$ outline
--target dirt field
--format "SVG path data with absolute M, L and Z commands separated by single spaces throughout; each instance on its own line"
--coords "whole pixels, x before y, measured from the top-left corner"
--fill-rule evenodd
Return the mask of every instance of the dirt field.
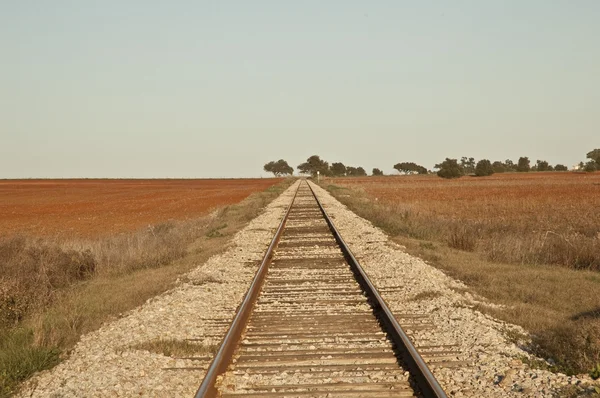
M 335 185 L 364 190 L 371 197 L 388 204 L 402 204 L 410 212 L 452 220 L 460 219 L 488 224 L 501 224 L 542 231 L 565 231 L 578 233 L 587 237 L 596 237 L 600 230 L 600 173 L 543 172 L 545 173 L 504 173 L 486 177 L 465 177 L 455 180 L 447 180 L 434 176 L 399 176 L 331 179 Z
M 216 207 L 239 202 L 254 192 L 261 191 L 281 180 L 278 179 L 209 179 L 205 180 L 0 180 L 0 237 L 18 233 L 37 236 L 86 237 L 98 237 L 132 230 L 171 219 L 182 220 L 206 214 Z

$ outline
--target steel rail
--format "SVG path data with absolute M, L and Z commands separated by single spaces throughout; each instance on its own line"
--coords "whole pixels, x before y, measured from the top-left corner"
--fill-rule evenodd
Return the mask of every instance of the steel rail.
M 381 320 L 390 338 L 397 348 L 409 354 L 408 356 L 402 358 L 404 362 L 411 372 L 422 395 L 427 398 L 447 398 L 446 394 L 433 374 L 394 316 L 392 312 L 371 281 L 362 267 L 354 256 L 329 217 L 323 206 L 310 183 L 307 183 L 329 227 L 333 233 L 356 277 L 361 286 L 371 300 L 375 315 Z
M 236 347 L 245 328 L 257 298 L 262 288 L 274 250 L 280 238 L 299 190 L 298 189 L 302 184 L 300 183 L 285 213 L 266 252 L 259 268 L 242 303 L 238 309 L 231 325 L 211 363 L 204 378 L 195 395 L 196 398 L 211 398 L 219 396 L 216 387 L 216 381 L 218 376 L 226 371 L 231 360 Z

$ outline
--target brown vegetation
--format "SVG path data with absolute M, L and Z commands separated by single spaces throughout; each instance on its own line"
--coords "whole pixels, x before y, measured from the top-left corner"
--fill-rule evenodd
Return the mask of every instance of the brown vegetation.
M 121 232 L 128 232 L 167 221 L 192 219 L 209 213 L 211 209 L 239 202 L 252 193 L 261 191 L 281 181 L 280 179 L 195 179 L 110 180 L 91 179 L 87 180 L 0 180 L 0 237 L 20 233 L 29 236 L 91 238 L 114 235 Z
M 97 276 L 111 276 L 127 274 L 139 269 L 156 268 L 167 264 L 186 255 L 188 246 L 206 232 L 214 222 L 214 218 L 206 216 L 192 221 L 169 222 L 135 232 L 88 241 L 29 238 L 17 236 L 0 240 L 0 266 L 2 273 L 0 280 L 0 327 L 18 324 L 32 310 L 42 308 L 51 303 L 58 291 L 75 283 Z
M 483 306 L 479 309 L 509 322 L 519 324 L 531 333 L 532 341 L 529 346 L 535 353 L 556 362 L 556 369 L 570 373 L 587 372 L 600 361 L 600 272 L 600 174 L 547 173 L 505 174 L 479 178 L 464 177 L 453 181 L 439 179 L 434 176 L 405 176 L 381 178 L 328 180 L 324 184 L 336 197 L 356 212 L 391 234 L 411 252 L 466 283 L 473 292 L 506 306 L 502 309 Z
M 220 346 L 215 345 L 206 345 L 200 342 L 158 339 L 160 340 L 154 340 L 138 344 L 131 347 L 133 349 L 147 351 L 176 358 L 205 355 L 214 355 Z
M 431 176 L 407 176 L 358 178 L 352 179 L 332 179 L 330 183 L 360 190 L 370 198 L 388 207 L 398 214 L 402 214 L 407 221 L 402 225 L 403 233 L 416 238 L 445 240 L 453 247 L 469 251 L 476 249 L 485 254 L 489 260 L 527 264 L 555 264 L 580 269 L 591 269 L 600 270 L 600 173 L 507 173 L 478 178 L 463 177 L 457 180 L 446 180 Z

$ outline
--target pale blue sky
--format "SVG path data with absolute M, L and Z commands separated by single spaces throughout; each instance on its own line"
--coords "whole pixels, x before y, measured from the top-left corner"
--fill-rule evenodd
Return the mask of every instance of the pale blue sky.
M 164 1 L 0 0 L 0 178 L 27 177 L 246 177 L 268 175 L 261 170 L 266 161 L 284 158 L 294 167 L 315 153 L 330 161 L 392 172 L 393 163 L 412 160 L 429 168 L 446 157 L 470 156 L 494 160 L 527 156 L 570 165 L 584 159 L 587 151 L 600 146 L 600 0 L 430 1 Z

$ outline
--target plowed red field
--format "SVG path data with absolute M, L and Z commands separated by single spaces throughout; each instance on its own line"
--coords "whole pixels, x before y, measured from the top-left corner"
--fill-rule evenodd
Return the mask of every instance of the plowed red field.
M 365 191 L 371 197 L 383 203 L 402 207 L 413 215 L 430 216 L 441 219 L 472 221 L 488 224 L 496 224 L 500 227 L 515 225 L 547 231 L 577 232 L 589 236 L 596 236 L 600 222 L 600 173 L 542 172 L 540 173 L 502 173 L 487 177 L 464 177 L 453 180 L 445 180 L 434 175 L 418 176 L 397 176 L 330 179 L 335 184 Z
M 252 193 L 264 190 L 280 181 L 279 179 L 231 179 L 215 180 L 208 180 L 0 180 L 0 237 L 19 233 L 42 236 L 60 235 L 67 236 L 93 237 L 134 230 L 149 225 L 173 219 L 182 220 L 207 214 L 214 208 L 239 202 Z

